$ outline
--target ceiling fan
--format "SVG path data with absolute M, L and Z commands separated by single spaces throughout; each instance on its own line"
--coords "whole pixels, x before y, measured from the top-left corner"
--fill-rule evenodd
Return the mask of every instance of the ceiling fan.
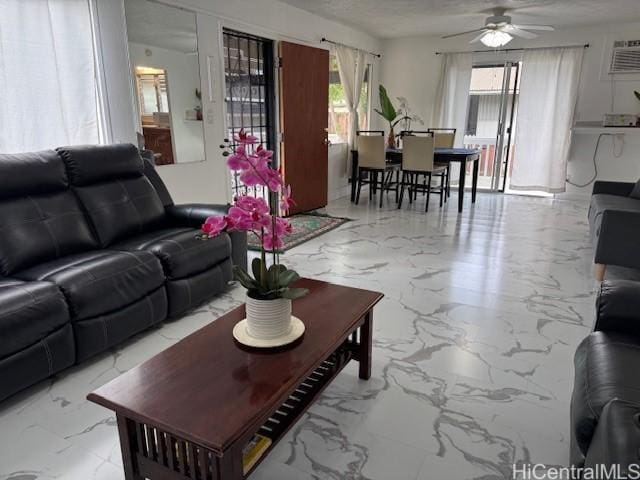
M 497 8 L 493 10 L 493 15 L 489 17 L 485 20 L 485 26 L 481 28 L 454 34 L 443 36 L 444 39 L 481 32 L 469 42 L 474 43 L 480 41 L 485 45 L 491 47 L 500 47 L 505 45 L 511 41 L 514 36 L 529 39 L 537 37 L 537 33 L 533 33 L 529 30 L 548 31 L 553 31 L 555 27 L 548 25 L 523 25 L 513 24 L 510 16 L 506 15 L 507 9 L 501 8 Z

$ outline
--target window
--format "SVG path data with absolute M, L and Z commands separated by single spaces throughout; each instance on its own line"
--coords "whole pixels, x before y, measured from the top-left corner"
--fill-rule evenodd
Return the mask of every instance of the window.
M 22 152 L 53 148 L 61 145 L 94 144 L 100 141 L 95 56 L 91 14 L 88 1 L 61 1 L 55 2 L 12 0 L 3 0 L 0 4 L 0 49 L 1 53 L 0 96 L 0 151 L 4 153 Z
M 143 124 L 154 124 L 154 113 L 169 113 L 169 105 L 167 93 L 167 83 L 165 70 L 146 67 L 136 67 L 136 79 L 137 85 L 141 119 Z
M 331 53 L 330 58 L 329 89 L 329 140 L 333 143 L 345 143 L 347 140 L 347 135 L 349 120 L 349 113 L 343 87 L 340 81 L 336 56 Z M 366 68 L 358 106 L 359 130 L 367 130 L 369 123 L 369 82 L 371 66 L 369 63 Z
M 274 80 L 273 41 L 232 30 L 223 29 L 223 46 L 225 73 L 225 97 L 228 135 L 229 140 L 242 129 L 256 136 L 265 147 L 271 150 L 275 148 L 274 110 L 275 88 Z M 242 184 L 237 173 L 233 173 L 231 187 L 233 195 L 249 193 L 265 194 Z

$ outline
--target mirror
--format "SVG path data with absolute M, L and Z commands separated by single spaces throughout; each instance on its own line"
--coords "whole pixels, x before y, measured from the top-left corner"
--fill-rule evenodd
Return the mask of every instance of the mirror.
M 125 11 L 129 45 L 129 50 L 135 94 L 135 107 L 138 117 L 139 141 L 145 148 L 153 151 L 157 165 L 203 161 L 205 156 L 200 74 L 195 13 L 147 0 L 125 0 Z

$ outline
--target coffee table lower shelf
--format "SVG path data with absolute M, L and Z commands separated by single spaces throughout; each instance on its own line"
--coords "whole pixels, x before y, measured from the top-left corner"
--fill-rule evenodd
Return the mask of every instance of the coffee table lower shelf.
M 139 422 L 118 414 L 117 419 L 126 478 L 130 480 L 154 479 L 173 480 L 239 480 L 249 476 L 280 440 L 342 369 L 353 359 L 360 361 L 361 365 L 360 374 L 361 378 L 367 378 L 370 374 L 370 321 L 368 317 L 363 325 L 353 333 L 330 355 L 291 393 L 286 401 L 272 413 L 268 420 L 256 431 L 249 434 L 221 454 L 162 430 L 155 426 Z M 271 444 L 261 455 L 248 471 L 243 471 L 243 448 L 255 433 L 271 439 Z

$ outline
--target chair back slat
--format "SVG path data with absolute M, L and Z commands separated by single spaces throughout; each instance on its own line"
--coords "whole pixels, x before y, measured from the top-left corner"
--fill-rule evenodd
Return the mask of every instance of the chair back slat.
M 453 148 L 455 143 L 456 128 L 430 128 L 428 131 L 432 132 L 434 137 L 434 148 Z
M 425 172 L 429 172 L 433 171 L 434 165 L 434 136 L 427 136 L 407 135 L 403 139 L 402 169 L 408 171 Z
M 384 170 L 386 167 L 386 152 L 384 135 L 358 135 L 357 140 L 358 162 L 359 167 Z

